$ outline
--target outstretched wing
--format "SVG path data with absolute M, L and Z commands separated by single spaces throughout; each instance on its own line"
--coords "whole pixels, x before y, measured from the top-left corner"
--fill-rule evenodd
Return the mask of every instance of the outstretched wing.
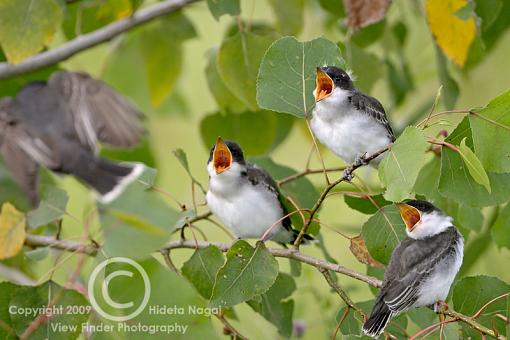
M 143 114 L 122 95 L 118 93 L 105 83 L 82 73 L 61 71 L 52 75 L 47 84 L 67 103 L 68 109 L 72 116 L 73 123 L 81 143 L 89 146 L 92 150 L 96 149 L 97 140 L 115 147 L 131 147 L 137 144 L 145 132 L 142 123 Z
M 443 259 L 445 255 L 452 251 L 458 234 L 452 226 L 444 232 L 426 240 L 415 240 L 407 237 L 395 250 L 389 265 L 386 271 L 385 280 L 381 289 L 381 297 L 385 303 L 393 313 L 398 313 L 407 309 L 415 303 L 419 296 L 421 284 L 432 272 L 439 261 Z
M 248 164 L 247 167 L 247 176 L 249 181 L 254 185 L 261 185 L 263 186 L 275 195 L 279 202 L 284 215 L 288 215 L 288 212 L 282 201 L 283 197 L 279 191 L 277 184 L 271 176 L 267 171 L 254 165 Z M 286 230 L 292 231 L 292 229 L 290 217 L 286 216 L 282 221 L 282 225 Z
M 358 91 L 356 91 L 349 99 L 356 109 L 366 113 L 378 121 L 382 125 L 384 126 L 391 140 L 393 141 L 395 140 L 394 133 L 386 115 L 384 108 L 381 104 L 377 99 L 370 96 L 364 94 Z

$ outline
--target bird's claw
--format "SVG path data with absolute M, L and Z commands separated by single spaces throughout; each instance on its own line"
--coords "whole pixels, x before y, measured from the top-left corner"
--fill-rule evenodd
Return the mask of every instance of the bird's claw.
M 434 312 L 437 313 L 444 312 L 448 310 L 449 308 L 448 304 L 444 301 L 440 300 L 433 305 Z
M 367 154 L 365 151 L 365 153 L 357 157 L 356 158 L 353 166 L 358 167 L 363 166 L 368 164 L 370 162 L 367 159 Z

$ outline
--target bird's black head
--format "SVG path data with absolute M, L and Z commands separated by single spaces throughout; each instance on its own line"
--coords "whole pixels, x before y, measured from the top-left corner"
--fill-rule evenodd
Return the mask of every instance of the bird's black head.
M 217 142 L 211 147 L 208 163 L 212 161 L 215 169 L 218 174 L 224 171 L 229 169 L 232 163 L 246 164 L 243 152 L 240 146 L 236 143 L 232 141 L 226 140 L 225 141 L 220 137 L 218 137 Z
M 429 202 L 428 201 L 420 200 L 412 200 L 405 202 L 406 204 L 414 207 L 423 213 L 431 213 L 435 211 L 439 211 L 439 209 Z
M 317 67 L 316 84 L 316 101 L 319 101 L 327 97 L 332 93 L 335 88 L 340 88 L 340 89 L 349 91 L 354 89 L 354 85 L 351 78 L 348 73 L 344 70 L 338 67 L 332 66 L 326 66 L 322 67 Z

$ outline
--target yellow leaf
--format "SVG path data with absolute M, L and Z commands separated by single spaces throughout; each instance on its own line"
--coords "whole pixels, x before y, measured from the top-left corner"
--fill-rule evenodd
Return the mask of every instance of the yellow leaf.
M 470 16 L 467 20 L 463 20 L 454 14 L 468 4 L 468 0 L 426 0 L 426 11 L 429 27 L 438 45 L 449 59 L 459 66 L 463 66 L 466 60 L 469 48 L 475 37 L 476 33 L 476 24 L 473 16 Z
M 59 29 L 63 19 L 63 9 L 59 0 L 2 0 L 0 3 L 0 43 L 9 63 L 16 64 L 40 51 L 51 42 L 55 33 Z
M 25 218 L 24 213 L 19 212 L 11 203 L 7 202 L 2 205 L 0 216 L 0 260 L 15 256 L 21 249 L 25 240 Z

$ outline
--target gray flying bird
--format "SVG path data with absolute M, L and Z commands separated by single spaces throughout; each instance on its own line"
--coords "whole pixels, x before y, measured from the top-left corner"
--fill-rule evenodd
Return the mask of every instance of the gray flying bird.
M 284 244 L 293 242 L 297 236 L 299 232 L 291 227 L 291 221 L 283 204 L 276 182 L 265 170 L 245 162 L 242 149 L 235 142 L 223 140 L 219 137 L 216 144 L 212 147 L 207 167 L 209 175 L 209 187 L 206 197 L 207 203 L 212 212 L 239 238 L 255 238 L 259 239 L 272 227 L 266 238 Z M 304 240 L 313 240 L 312 236 L 306 235 Z
M 361 165 L 366 164 L 364 157 L 375 152 L 392 143 L 395 139 L 393 131 L 386 116 L 384 109 L 378 100 L 363 93 L 356 89 L 349 74 L 340 68 L 332 66 L 317 67 L 316 86 L 314 93 L 316 103 L 314 107 L 310 124 L 312 130 L 317 139 L 348 164 L 355 163 Z M 381 161 L 382 157 L 378 157 L 370 163 L 375 166 Z
M 394 250 L 385 273 L 385 277 L 369 318 L 362 327 L 365 335 L 376 337 L 380 335 L 392 317 L 411 308 L 423 306 L 434 306 L 435 312 L 439 311 L 440 305 L 446 298 L 456 275 L 460 268 L 463 258 L 463 238 L 456 228 L 452 225 L 452 218 L 428 202 L 424 201 L 413 200 L 399 205 L 400 213 L 406 225 L 407 236 Z
M 102 82 L 82 73 L 60 71 L 53 74 L 48 81 L 40 81 L 30 82 L 22 88 L 15 98 L 5 97 L 0 100 L 0 153 L 6 165 L 16 180 L 23 188 L 32 204 L 36 206 L 39 200 L 37 187 L 39 166 L 43 166 L 57 173 L 71 174 L 90 186 L 100 195 L 99 200 L 106 203 L 116 198 L 127 184 L 137 178 L 143 170 L 143 166 L 139 164 L 133 165 L 119 164 L 100 158 L 97 154 L 98 142 L 121 148 L 131 147 L 138 143 L 145 131 L 142 125 L 142 114 L 124 97 Z

